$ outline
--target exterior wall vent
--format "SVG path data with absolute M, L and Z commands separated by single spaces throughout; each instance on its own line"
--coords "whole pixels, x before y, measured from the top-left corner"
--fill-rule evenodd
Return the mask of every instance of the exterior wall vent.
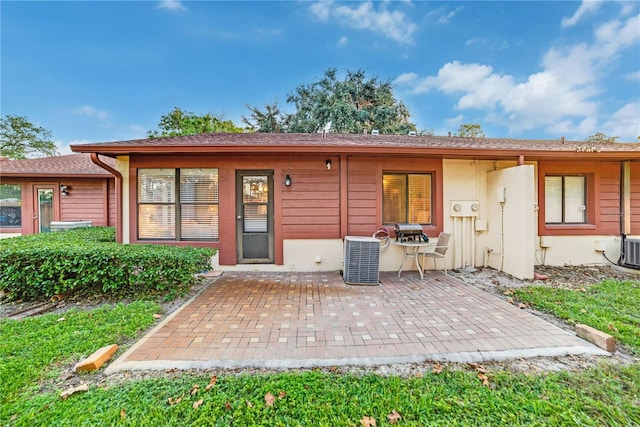
M 345 283 L 353 285 L 379 285 L 379 270 L 380 242 L 377 238 L 369 237 L 345 236 L 345 243 L 344 266 L 344 272 L 343 276 Z

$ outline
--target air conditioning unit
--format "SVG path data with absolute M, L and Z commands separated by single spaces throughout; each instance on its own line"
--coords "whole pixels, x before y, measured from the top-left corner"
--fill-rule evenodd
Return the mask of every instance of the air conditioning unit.
M 634 268 L 640 268 L 640 239 L 628 238 L 623 238 L 623 243 L 624 255 L 622 264 Z
M 344 272 L 343 276 L 345 283 L 353 285 L 379 285 L 379 271 L 380 241 L 372 237 L 346 236 L 344 248 Z

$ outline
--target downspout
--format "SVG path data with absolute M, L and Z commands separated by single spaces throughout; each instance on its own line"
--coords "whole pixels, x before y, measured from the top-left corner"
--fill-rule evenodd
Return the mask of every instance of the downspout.
M 121 244 L 123 240 L 122 231 L 123 220 L 122 216 L 122 176 L 120 172 L 103 162 L 99 157 L 98 153 L 91 153 L 90 155 L 93 163 L 109 172 L 115 176 L 116 206 L 116 241 Z

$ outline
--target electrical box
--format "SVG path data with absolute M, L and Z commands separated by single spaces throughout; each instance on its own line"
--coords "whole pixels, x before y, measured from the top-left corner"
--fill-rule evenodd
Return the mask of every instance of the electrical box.
M 506 201 L 506 188 L 504 187 L 499 187 L 496 192 L 496 199 L 498 203 L 505 203 Z
M 594 241 L 594 250 L 597 252 L 605 252 L 607 246 L 606 241 L 605 241 L 597 239 L 595 240 Z

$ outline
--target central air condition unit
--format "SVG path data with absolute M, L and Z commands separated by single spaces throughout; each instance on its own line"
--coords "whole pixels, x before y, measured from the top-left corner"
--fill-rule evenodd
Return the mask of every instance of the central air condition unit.
M 627 238 L 623 237 L 623 260 L 622 264 L 633 268 L 640 269 L 640 239 Z
M 345 283 L 353 285 L 379 285 L 379 271 L 380 241 L 375 238 L 371 237 L 345 236 L 344 272 L 343 276 Z

